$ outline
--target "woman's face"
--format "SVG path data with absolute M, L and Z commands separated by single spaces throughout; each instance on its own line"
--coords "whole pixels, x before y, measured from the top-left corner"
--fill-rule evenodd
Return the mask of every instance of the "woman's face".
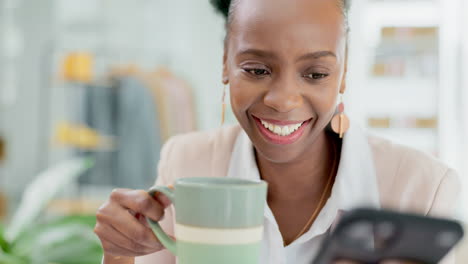
M 345 88 L 346 40 L 344 19 L 337 0 L 240 0 L 235 8 L 233 21 L 230 27 L 230 34 L 226 45 L 224 61 L 224 79 L 229 81 L 232 109 L 237 119 L 252 141 L 257 151 L 269 160 L 278 163 L 290 162 L 298 158 L 314 145 L 334 114 L 338 93 Z

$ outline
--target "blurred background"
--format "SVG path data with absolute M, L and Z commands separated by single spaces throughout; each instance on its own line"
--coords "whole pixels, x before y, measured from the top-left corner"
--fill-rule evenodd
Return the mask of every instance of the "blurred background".
M 221 116 L 221 98 L 223 90 L 221 75 L 224 29 L 224 19 L 215 13 L 208 1 L 122 0 L 0 0 L 0 219 L 4 226 L 0 231 L 0 263 L 26 263 L 30 260 L 61 263 L 95 263 L 100 253 L 99 243 L 92 234 L 93 214 L 114 187 L 147 189 L 154 183 L 160 147 L 170 136 L 195 130 L 204 130 L 219 127 Z M 468 220 L 468 161 L 468 95 L 468 2 L 464 0 L 353 0 L 350 17 L 351 37 L 348 90 L 345 99 L 350 117 L 373 133 L 416 148 L 435 156 L 460 172 L 464 190 L 456 216 L 461 220 Z M 90 260 L 75 261 L 72 254 L 88 255 Z M 236 123 L 232 113 L 228 110 L 227 123 Z

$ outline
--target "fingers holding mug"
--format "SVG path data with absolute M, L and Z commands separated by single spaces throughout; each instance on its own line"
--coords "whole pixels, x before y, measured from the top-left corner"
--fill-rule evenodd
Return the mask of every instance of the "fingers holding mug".
M 160 220 L 164 212 L 165 205 L 152 197 L 146 191 L 123 189 L 117 189 L 112 192 L 108 201 L 101 206 L 96 214 L 96 220 L 95 232 L 101 241 L 105 255 L 120 256 L 127 256 L 132 257 L 150 254 L 159 251 L 163 249 L 163 247 L 150 228 L 137 219 L 133 212 L 144 215 L 156 220 Z

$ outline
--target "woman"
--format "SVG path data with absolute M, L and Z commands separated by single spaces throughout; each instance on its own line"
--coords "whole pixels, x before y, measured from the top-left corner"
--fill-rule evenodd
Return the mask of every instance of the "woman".
M 159 166 L 158 185 L 171 185 L 176 178 L 201 176 L 210 177 L 237 177 L 251 179 L 262 179 L 268 182 L 268 207 L 265 213 L 265 230 L 261 263 L 310 263 L 317 251 L 318 245 L 341 212 L 364 205 L 432 215 L 450 215 L 458 192 L 458 179 L 453 170 L 422 153 L 381 139 L 368 136 L 345 117 L 343 104 L 337 105 L 338 98 L 346 92 L 348 26 L 347 21 L 347 0 L 233 0 L 233 2 L 215 1 L 218 9 L 225 12 L 227 20 L 222 79 L 225 85 L 229 84 L 232 109 L 241 126 L 226 127 L 215 131 L 194 133 L 173 138 L 164 146 Z M 105 263 L 175 263 L 175 259 L 161 245 L 143 221 L 143 215 L 155 220 L 160 220 L 165 230 L 173 233 L 173 211 L 165 197 L 149 197 L 144 190 L 121 190 L 113 192 L 108 202 L 101 207 L 97 214 L 96 234 L 100 237 L 105 253 Z

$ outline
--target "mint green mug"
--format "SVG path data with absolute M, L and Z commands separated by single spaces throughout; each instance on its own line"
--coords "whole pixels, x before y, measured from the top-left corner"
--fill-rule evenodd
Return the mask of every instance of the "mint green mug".
M 181 178 L 176 181 L 173 189 L 163 186 L 155 186 L 148 191 L 150 195 L 160 192 L 169 198 L 174 203 L 176 216 L 175 235 L 176 241 L 169 237 L 161 228 L 157 222 L 147 219 L 155 234 L 162 244 L 177 257 L 179 264 L 258 264 L 263 230 L 264 208 L 266 201 L 267 183 L 263 181 L 253 181 L 231 178 Z

